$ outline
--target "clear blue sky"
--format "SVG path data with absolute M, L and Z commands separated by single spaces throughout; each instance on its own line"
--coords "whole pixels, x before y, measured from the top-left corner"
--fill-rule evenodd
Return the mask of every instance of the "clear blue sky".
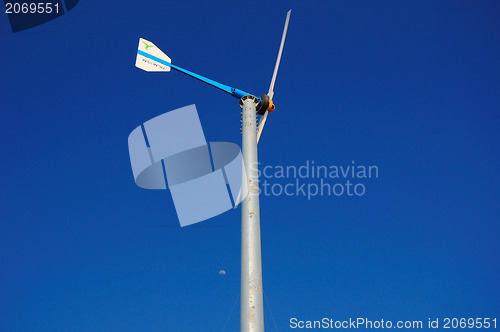
M 178 65 L 257 95 L 267 92 L 287 10 L 293 8 L 289 30 L 275 91 L 276 112 L 270 116 L 258 154 L 263 165 L 302 165 L 308 160 L 324 165 L 378 165 L 380 178 L 364 181 L 367 193 L 361 197 L 261 197 L 264 291 L 270 306 L 265 305 L 266 331 L 275 331 L 271 310 L 280 331 L 288 331 L 290 318 L 306 319 L 365 317 L 372 319 L 427 321 L 428 317 L 500 317 L 500 160 L 499 155 L 500 137 L 500 3 L 496 1 L 389 1 L 213 2 L 185 1 L 113 2 L 82 0 L 71 12 L 46 24 L 12 35 L 5 14 L 0 14 L 1 131 L 0 196 L 0 331 L 221 331 L 239 294 L 240 262 L 240 210 L 234 210 L 197 225 L 180 229 L 169 191 L 146 191 L 135 186 L 128 156 L 127 137 L 135 127 L 159 114 L 195 103 L 208 141 L 240 142 L 238 100 L 179 73 L 150 74 L 133 67 L 139 36 L 153 41 Z M 239 330 L 239 303 L 227 323 L 226 332 Z

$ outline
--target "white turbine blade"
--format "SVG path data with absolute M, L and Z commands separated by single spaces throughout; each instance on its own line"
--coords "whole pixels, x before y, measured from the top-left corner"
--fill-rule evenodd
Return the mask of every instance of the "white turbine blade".
M 158 48 L 155 44 L 150 41 L 140 38 L 139 43 L 135 66 L 143 70 L 150 72 L 167 72 L 171 70 L 171 67 L 166 63 L 171 64 L 171 59 Z
M 287 32 L 290 17 L 291 13 L 290 9 L 287 13 L 286 19 L 283 32 L 280 46 L 274 70 L 268 94 L 268 95 L 271 101 L 272 100 L 274 93 L 274 87 L 278 70 L 281 58 Z
M 284 28 L 281 41 L 279 50 L 272 78 L 268 94 L 270 100 L 272 100 L 274 93 L 274 87 L 281 58 L 284 46 L 286 36 L 290 17 L 291 13 L 291 10 L 288 10 L 286 18 Z M 264 115 L 260 119 L 258 129 L 257 140 L 257 144 L 259 141 L 269 112 L 267 110 Z
M 260 117 L 259 123 L 257 137 L 257 143 L 258 145 L 261 136 L 264 125 L 267 119 L 268 111 L 266 111 L 264 115 Z
M 239 206 L 241 195 L 241 188 L 238 194 L 237 198 L 235 202 L 235 205 L 233 209 L 235 209 Z

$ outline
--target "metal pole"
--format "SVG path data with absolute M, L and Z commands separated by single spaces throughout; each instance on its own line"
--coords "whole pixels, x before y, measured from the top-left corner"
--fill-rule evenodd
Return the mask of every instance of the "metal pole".
M 259 192 L 257 143 L 256 108 L 258 101 L 256 97 L 248 95 L 241 98 L 240 103 L 242 110 L 242 152 L 247 178 L 248 194 L 241 206 L 242 217 L 241 232 L 241 291 L 240 314 L 240 332 L 264 332 L 263 296 L 262 279 L 261 252 L 260 223 Z

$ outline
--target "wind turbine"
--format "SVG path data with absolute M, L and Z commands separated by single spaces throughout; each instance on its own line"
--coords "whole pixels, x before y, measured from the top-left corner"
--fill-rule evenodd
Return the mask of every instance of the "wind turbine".
M 190 71 L 173 64 L 170 58 L 153 43 L 140 37 L 136 60 L 136 67 L 151 72 L 168 72 L 172 68 L 185 74 L 217 88 L 239 99 L 239 104 L 242 110 L 242 153 L 247 184 L 248 193 L 242 204 L 241 225 L 241 277 L 240 332 L 264 332 L 263 296 L 261 254 L 259 191 L 258 166 L 257 146 L 269 113 L 276 109 L 273 101 L 276 78 L 283 50 L 289 22 L 291 9 L 287 13 L 282 37 L 276 62 L 268 93 L 259 97 L 236 88 L 223 84 Z M 260 123 L 257 128 L 257 112 L 261 117 Z

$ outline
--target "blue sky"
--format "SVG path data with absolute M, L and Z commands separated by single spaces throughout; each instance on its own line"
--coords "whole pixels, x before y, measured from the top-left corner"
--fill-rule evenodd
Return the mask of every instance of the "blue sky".
M 240 210 L 234 210 L 197 225 L 180 229 L 169 191 L 145 191 L 134 184 L 127 148 L 127 136 L 138 125 L 162 113 L 195 103 L 208 141 L 240 142 L 238 100 L 177 72 L 150 74 L 133 67 L 139 36 L 153 41 L 178 65 L 221 82 L 260 95 L 268 90 L 287 9 L 293 9 L 274 97 L 277 109 L 268 120 L 258 152 L 261 165 L 302 166 L 307 160 L 323 165 L 377 165 L 380 177 L 362 181 L 367 191 L 362 197 L 332 196 L 261 196 L 262 244 L 266 329 L 284 331 L 288 331 L 291 317 L 307 320 L 365 317 L 375 320 L 423 320 L 450 317 L 500 317 L 499 159 L 500 3 L 493 1 L 436 1 L 224 2 L 109 2 L 82 0 L 72 11 L 46 24 L 12 34 L 5 14 L 0 15 L 1 71 L 0 255 L 0 331 L 222 331 L 239 330 L 239 304 L 228 317 L 239 294 L 240 244 Z

